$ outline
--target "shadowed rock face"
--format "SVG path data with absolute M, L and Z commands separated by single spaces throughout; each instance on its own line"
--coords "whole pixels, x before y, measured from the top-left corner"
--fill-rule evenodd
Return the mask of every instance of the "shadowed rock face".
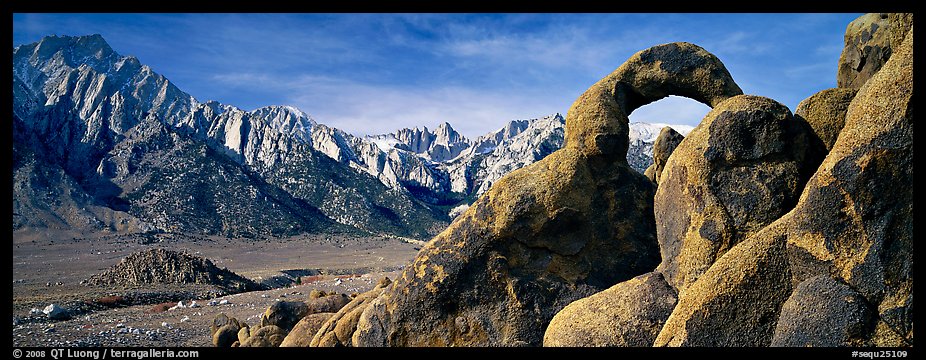
M 659 261 L 652 204 L 653 183 L 629 167 L 625 159 L 628 146 L 628 114 L 640 106 L 670 95 L 686 96 L 712 106 L 742 93 L 718 59 L 699 47 L 686 43 L 671 43 L 641 51 L 578 98 L 569 111 L 564 147 L 537 163 L 513 172 L 499 181 L 448 228 L 427 244 L 397 281 L 364 307 L 351 340 L 354 346 L 540 345 L 548 321 L 566 304 L 653 269 Z M 335 337 L 343 344 L 342 334 L 336 334 L 338 314 L 358 309 L 348 304 L 313 338 L 313 345 Z
M 821 91 L 800 102 L 795 111 L 795 116 L 806 121 L 813 130 L 813 136 L 827 152 L 831 149 L 844 125 L 846 112 L 858 89 L 840 88 L 834 88 Z
M 874 318 L 866 304 L 866 300 L 849 286 L 827 276 L 818 276 L 807 280 L 799 284 L 783 306 L 771 345 L 791 347 L 820 346 L 830 347 L 845 346 L 864 346 L 864 340 L 874 328 Z
M 670 156 L 682 141 L 685 137 L 670 127 L 664 127 L 655 141 L 653 147 L 653 180 L 658 184 L 661 178 L 661 175 Z

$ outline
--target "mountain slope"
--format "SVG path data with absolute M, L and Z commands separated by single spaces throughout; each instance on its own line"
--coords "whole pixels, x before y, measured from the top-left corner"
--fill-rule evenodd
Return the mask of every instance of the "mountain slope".
M 170 161 L 163 164 L 153 160 L 145 170 L 150 176 L 134 178 L 134 187 L 161 192 L 158 197 L 167 206 L 192 206 L 183 216 L 200 218 L 196 224 L 180 222 L 180 228 L 222 232 L 237 228 L 233 224 L 241 215 L 225 209 L 230 207 L 221 200 L 236 197 L 233 191 L 204 188 L 221 185 L 250 194 L 272 195 L 277 189 L 293 189 L 295 184 L 312 183 L 296 192 L 269 196 L 278 199 L 292 197 L 292 201 L 268 202 L 267 207 L 282 206 L 270 213 L 278 219 L 262 227 L 245 226 L 233 231 L 260 232 L 290 231 L 281 223 L 291 221 L 294 231 L 322 231 L 327 218 L 341 219 L 343 223 L 371 232 L 426 237 L 446 222 L 443 214 L 435 213 L 405 192 L 391 191 L 368 174 L 355 171 L 347 164 L 325 161 L 328 157 L 310 147 L 317 123 L 298 109 L 282 106 L 267 107 L 248 112 L 215 102 L 200 103 L 133 57 L 119 55 L 98 35 L 77 37 L 47 37 L 36 43 L 19 46 L 13 50 L 14 115 L 19 118 L 23 135 L 16 147 L 26 150 L 41 146 L 48 159 L 57 165 L 96 202 L 112 209 L 133 209 L 163 230 L 175 231 L 176 218 L 154 221 L 159 215 L 143 209 L 146 198 L 130 197 L 106 184 L 123 180 L 115 173 L 95 170 L 106 168 L 104 161 L 117 161 L 126 154 L 118 152 L 141 143 L 123 144 L 136 127 L 151 118 L 162 124 L 155 142 L 171 137 L 173 150 Z M 219 171 L 228 181 L 167 188 L 159 181 L 192 172 L 179 164 L 201 171 Z M 164 158 L 160 155 L 143 152 L 123 159 L 126 169 L 149 157 Z M 22 198 L 20 203 L 47 203 L 55 200 L 30 202 Z M 331 174 L 350 174 L 342 180 Z M 305 209 L 321 209 L 321 215 Z M 195 163 L 204 157 L 209 159 L 203 164 Z M 203 199 L 196 196 L 204 193 L 212 194 Z M 36 196 L 20 192 L 19 197 Z M 198 199 L 194 205 L 184 199 Z M 284 173 L 281 169 L 300 169 Z M 149 123 L 143 133 L 154 127 Z M 25 141 L 32 136 L 38 141 Z

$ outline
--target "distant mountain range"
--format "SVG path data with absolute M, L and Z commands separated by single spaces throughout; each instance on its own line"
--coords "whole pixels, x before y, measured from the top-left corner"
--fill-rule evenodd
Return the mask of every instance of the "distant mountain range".
M 242 236 L 286 235 L 307 232 L 368 233 L 428 238 L 448 225 L 450 209 L 471 203 L 506 173 L 540 160 L 562 146 L 565 120 L 559 113 L 537 119 L 511 121 L 499 129 L 472 140 L 456 132 L 448 122 L 433 128 L 402 129 L 390 134 L 359 137 L 319 123 L 296 107 L 270 106 L 248 111 L 213 101 L 199 102 L 134 57 L 119 55 L 98 35 L 51 37 L 13 49 L 14 135 L 13 228 L 43 227 L 114 231 L 163 231 Z M 641 172 L 652 163 L 652 144 L 664 124 L 631 123 L 629 163 Z M 685 135 L 692 127 L 673 126 Z

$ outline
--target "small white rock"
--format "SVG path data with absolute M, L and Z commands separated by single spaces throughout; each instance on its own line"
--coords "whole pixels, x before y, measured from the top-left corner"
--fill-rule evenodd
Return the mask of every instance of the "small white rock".
M 261 294 L 261 296 L 260 294 L 261 298 L 267 298 L 270 296 L 266 294 Z
M 137 335 L 141 334 L 141 330 L 136 328 L 132 330 L 132 334 L 136 334 Z
M 162 322 L 161 325 L 162 327 L 166 327 L 170 325 L 166 322 Z
M 197 308 L 201 307 L 196 301 L 192 301 L 190 305 L 189 304 L 189 308 Z
M 188 316 L 183 316 L 185 317 L 181 318 L 180 322 L 182 323 L 190 320 L 190 317 Z
M 219 305 L 224 305 L 229 304 L 229 301 L 226 299 L 224 299 L 218 302 Z

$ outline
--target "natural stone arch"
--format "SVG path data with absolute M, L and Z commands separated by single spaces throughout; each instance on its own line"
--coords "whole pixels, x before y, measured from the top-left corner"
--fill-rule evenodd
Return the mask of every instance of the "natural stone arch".
M 569 303 L 654 269 L 659 261 L 653 205 L 654 184 L 627 165 L 628 114 L 640 106 L 673 94 L 688 97 L 712 106 L 742 92 L 720 61 L 702 48 L 686 43 L 673 43 L 653 47 L 633 55 L 625 64 L 581 95 L 571 108 L 567 120 L 565 146 L 542 160 L 506 175 L 440 234 L 426 244 L 400 277 L 371 301 L 346 306 L 357 316 L 334 315 L 313 338 L 312 345 L 397 346 L 493 346 L 541 345 L 545 328 L 554 315 Z
M 655 46 L 636 53 L 616 70 L 592 86 L 575 101 L 568 112 L 564 147 L 577 149 L 589 155 L 614 155 L 615 159 L 624 159 L 627 152 L 629 115 L 637 108 L 672 95 L 686 97 L 702 103 L 712 108 L 729 98 L 743 93 L 723 64 L 717 57 L 696 45 L 684 42 L 678 42 Z

